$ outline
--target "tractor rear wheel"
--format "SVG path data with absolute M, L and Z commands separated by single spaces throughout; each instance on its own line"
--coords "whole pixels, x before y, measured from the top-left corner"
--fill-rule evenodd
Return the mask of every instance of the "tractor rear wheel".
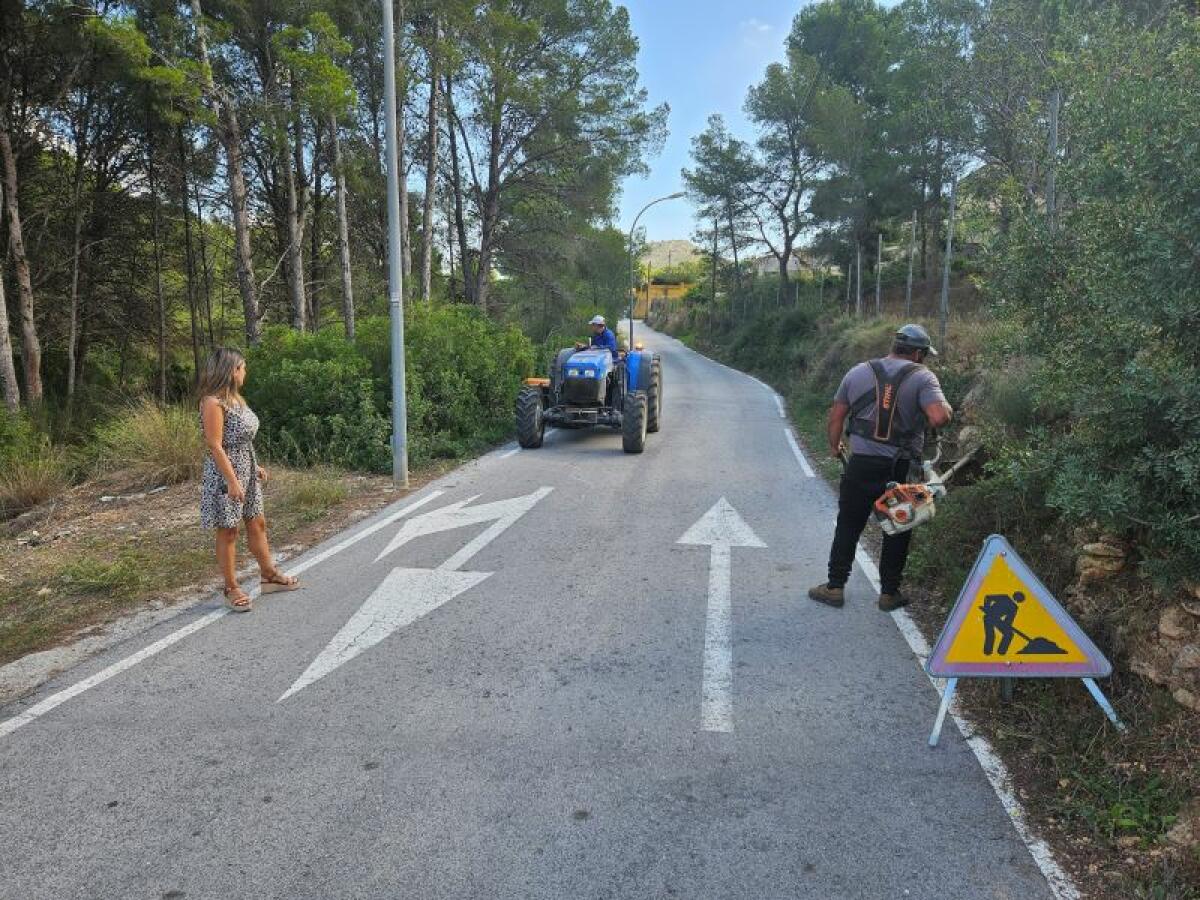
M 643 453 L 647 431 L 647 398 L 644 392 L 638 391 L 629 393 L 626 397 L 624 405 L 622 428 L 622 440 L 624 453 Z
M 647 432 L 656 434 L 660 429 L 660 424 L 663 396 L 663 391 L 661 363 L 656 355 L 651 363 L 651 380 L 647 400 Z
M 522 389 L 518 396 L 516 404 L 516 424 L 519 447 L 530 449 L 541 447 L 543 442 L 545 427 L 542 404 L 542 391 L 539 387 L 527 386 Z

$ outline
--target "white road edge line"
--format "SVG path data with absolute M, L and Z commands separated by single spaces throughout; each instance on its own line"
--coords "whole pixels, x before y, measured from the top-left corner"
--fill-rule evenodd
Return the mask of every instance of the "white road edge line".
M 169 634 L 148 646 L 69 687 L 55 693 L 20 713 L 0 723 L 0 738 L 5 737 L 75 697 L 125 671 L 228 615 L 230 610 L 223 608 L 209 613 Z M 288 568 L 287 574 L 298 575 L 398 520 L 442 495 L 444 491 L 434 490 L 424 497 L 400 509 L 327 549 Z M 253 598 L 260 592 L 256 586 L 247 593 Z
M 791 449 L 806 477 L 811 478 L 815 477 L 815 472 L 807 460 L 797 441 L 791 428 L 787 427 L 784 432 Z
M 961 713 L 956 699 L 950 707 L 950 715 L 970 748 L 1019 836 L 1046 880 L 1056 900 L 1079 900 L 1081 894 L 1069 874 L 1064 871 L 1054 857 L 1053 852 L 1046 842 L 1032 832 L 1022 804 L 1013 791 L 1011 774 L 986 737 L 974 732 Z M 892 618 L 936 692 L 940 693 L 939 680 L 927 675 L 924 666 L 932 650 L 906 609 L 900 609 L 891 614 Z M 860 546 L 856 549 L 856 561 L 874 588 L 880 590 L 879 574 L 876 565 L 864 549 Z
M 786 419 L 787 417 L 783 399 L 778 393 L 771 390 L 781 419 Z
M 498 459 L 506 459 L 520 452 L 522 448 L 518 446 L 506 451 L 499 454 Z

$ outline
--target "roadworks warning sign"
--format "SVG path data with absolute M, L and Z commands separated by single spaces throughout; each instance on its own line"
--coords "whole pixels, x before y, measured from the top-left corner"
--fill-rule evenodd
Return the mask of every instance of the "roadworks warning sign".
M 927 672 L 936 677 L 984 676 L 1003 677 L 1107 677 L 1111 672 L 1111 664 L 1002 536 L 992 535 L 986 540 L 927 663 Z

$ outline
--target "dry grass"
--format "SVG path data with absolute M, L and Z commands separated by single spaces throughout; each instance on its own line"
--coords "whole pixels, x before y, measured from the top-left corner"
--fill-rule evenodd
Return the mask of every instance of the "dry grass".
M 9 525 L 10 534 L 0 537 L 0 664 L 63 641 L 79 630 L 153 601 L 168 601 L 180 592 L 209 584 L 215 593 L 217 572 L 210 533 L 199 528 L 197 484 L 192 480 L 153 494 L 136 493 L 105 502 L 99 498 L 112 490 L 111 481 L 86 483 L 61 493 L 53 504 L 35 510 L 36 522 L 26 517 Z M 327 469 L 297 471 L 274 467 L 266 491 L 269 534 L 275 550 L 291 545 L 309 545 L 344 527 L 362 512 L 377 508 L 400 496 L 390 491 L 390 479 L 349 474 Z M 244 547 L 239 549 L 239 565 L 253 564 Z M 417 477 L 414 489 L 424 481 Z
M 201 469 L 204 450 L 197 411 L 188 406 L 161 406 L 150 400 L 143 400 L 129 406 L 123 415 L 98 429 L 96 436 L 97 468 L 102 473 L 120 472 L 124 478 L 143 485 L 175 484 L 198 478 Z
M 46 447 L 29 456 L 22 456 L 12 460 L 0 471 L 0 520 L 10 518 L 34 507 L 41 503 L 58 495 L 70 485 L 70 468 L 66 455 L 61 450 Z

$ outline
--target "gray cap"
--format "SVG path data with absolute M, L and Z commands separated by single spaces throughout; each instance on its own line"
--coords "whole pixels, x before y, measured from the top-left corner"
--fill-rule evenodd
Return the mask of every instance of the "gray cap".
M 604 317 L 599 315 L 596 315 L 590 320 L 589 325 L 606 325 L 606 321 Z
M 926 350 L 929 354 L 934 356 L 938 355 L 937 350 L 932 346 L 930 337 L 925 328 L 917 324 L 907 324 L 898 329 L 895 335 L 895 343 L 914 350 Z

